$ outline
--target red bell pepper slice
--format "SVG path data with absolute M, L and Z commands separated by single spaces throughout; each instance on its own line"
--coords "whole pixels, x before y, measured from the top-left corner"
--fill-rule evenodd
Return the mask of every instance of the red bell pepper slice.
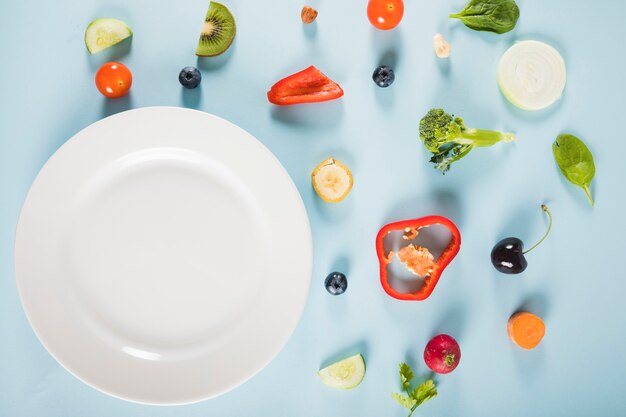
M 284 78 L 273 85 L 267 95 L 270 102 L 274 104 L 283 106 L 297 104 L 319 102 L 336 99 L 343 96 L 344 92 L 340 86 L 326 76 L 314 66 L 311 66 L 306 69 Z
M 394 298 L 401 300 L 407 300 L 420 301 L 424 300 L 430 296 L 438 282 L 443 271 L 460 250 L 461 240 L 460 232 L 454 223 L 445 217 L 439 216 L 428 216 L 422 218 L 407 220 L 391 223 L 386 225 L 378 232 L 376 240 L 376 249 L 380 267 L 380 278 L 383 288 L 387 294 Z M 422 287 L 416 293 L 402 293 L 392 288 L 389 282 L 387 268 L 391 259 L 384 251 L 383 241 L 388 234 L 394 231 L 403 231 L 405 239 L 410 240 L 416 236 L 415 232 L 421 228 L 437 224 L 445 227 L 451 232 L 451 237 L 450 241 L 439 257 L 434 261 L 430 273 L 426 276 Z

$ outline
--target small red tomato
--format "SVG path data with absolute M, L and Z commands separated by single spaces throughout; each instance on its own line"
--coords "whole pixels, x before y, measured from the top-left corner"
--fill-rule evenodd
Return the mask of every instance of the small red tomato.
M 403 0 L 370 0 L 368 4 L 367 11 L 368 18 L 372 25 L 378 29 L 385 30 L 392 29 L 398 25 L 402 19 L 404 10 Z
M 123 64 L 116 62 L 109 62 L 102 65 L 96 74 L 95 81 L 98 89 L 106 98 L 118 98 L 127 94 L 131 88 L 132 82 L 132 75 L 129 69 Z

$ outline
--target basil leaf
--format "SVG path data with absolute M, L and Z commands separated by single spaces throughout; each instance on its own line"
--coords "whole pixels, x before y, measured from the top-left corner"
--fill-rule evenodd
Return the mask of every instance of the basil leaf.
M 552 146 L 552 148 L 555 160 L 565 178 L 573 184 L 582 188 L 587 195 L 591 204 L 594 204 L 590 189 L 590 184 L 595 174 L 595 166 L 592 154 L 583 141 L 573 135 L 567 134 L 560 134 Z
M 470 0 L 462 11 L 456 14 L 451 14 L 449 18 L 457 18 L 463 21 L 466 26 L 474 30 L 481 31 L 487 31 L 502 34 L 511 31 L 515 26 L 520 14 L 519 8 L 514 0 Z

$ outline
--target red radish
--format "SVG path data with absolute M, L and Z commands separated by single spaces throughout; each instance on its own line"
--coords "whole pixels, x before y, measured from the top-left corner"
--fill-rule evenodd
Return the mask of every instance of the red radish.
M 424 359 L 426 364 L 434 373 L 445 374 L 452 372 L 459 364 L 461 357 L 461 353 L 460 348 L 455 339 L 448 335 L 444 334 L 440 334 L 432 338 L 425 347 L 424 354 Z

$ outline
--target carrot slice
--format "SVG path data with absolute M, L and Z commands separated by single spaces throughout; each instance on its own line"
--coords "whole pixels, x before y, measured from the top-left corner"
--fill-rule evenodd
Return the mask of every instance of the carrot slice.
M 545 325 L 541 318 L 529 312 L 522 311 L 514 314 L 509 318 L 507 329 L 509 337 L 515 344 L 522 348 L 530 350 L 535 348 L 540 342 L 544 336 L 545 332 Z

